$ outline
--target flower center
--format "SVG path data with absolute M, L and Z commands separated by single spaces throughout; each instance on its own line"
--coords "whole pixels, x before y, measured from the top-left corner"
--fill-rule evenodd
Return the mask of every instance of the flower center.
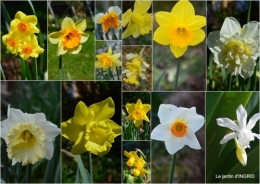
M 23 53 L 27 54 L 31 54 L 32 52 L 32 48 L 28 46 L 24 46 L 22 49 Z
M 28 29 L 28 25 L 26 23 L 22 22 L 21 22 L 17 25 L 17 29 L 21 32 L 23 33 L 27 31 Z
M 12 47 L 14 47 L 16 43 L 14 39 L 10 38 L 8 40 L 8 44 Z
M 30 138 L 32 134 L 27 130 L 25 130 L 24 133 L 24 142 L 27 143 L 27 142 Z
M 169 36 L 170 40 L 172 45 L 177 46 L 183 48 L 188 46 L 192 41 L 194 37 L 194 35 L 191 30 L 187 27 L 182 25 L 178 25 L 180 26 L 175 27 L 170 31 Z
M 136 109 L 133 111 L 133 115 L 134 119 L 139 120 L 143 119 L 144 115 L 144 113 L 142 109 Z
M 233 58 L 237 58 L 238 57 L 242 59 L 242 56 L 243 54 L 250 55 L 250 52 L 248 46 L 244 43 L 240 41 L 236 40 L 233 40 L 231 41 L 226 45 L 224 49 L 229 56 Z
M 107 66 L 108 67 L 112 66 L 112 58 L 109 58 L 106 53 L 102 53 L 101 56 L 102 57 L 100 62 L 102 63 L 100 64 Z
M 184 123 L 180 122 L 176 122 L 172 125 L 171 130 L 172 134 L 176 136 L 177 137 L 184 137 L 186 135 L 187 131 L 187 127 Z
M 72 49 L 80 44 L 81 36 L 78 32 L 77 30 L 70 30 L 66 35 L 63 40 L 63 45 L 68 49 Z
M 118 28 L 120 25 L 119 16 L 114 12 L 109 12 L 111 13 L 104 15 L 106 16 L 103 16 L 100 22 L 98 22 L 103 24 L 103 29 L 106 31 L 108 31 L 111 26 L 115 29 L 119 29 Z

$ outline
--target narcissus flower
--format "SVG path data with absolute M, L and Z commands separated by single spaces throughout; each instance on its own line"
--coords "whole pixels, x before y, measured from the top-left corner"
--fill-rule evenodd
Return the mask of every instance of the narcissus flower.
M 134 123 L 136 127 L 138 127 L 142 124 L 143 120 L 150 122 L 149 119 L 146 114 L 151 109 L 151 105 L 149 104 L 142 104 L 142 101 L 139 99 L 138 99 L 136 104 L 127 103 L 126 106 L 127 111 L 129 115 L 128 116 L 126 119 L 127 120 L 132 120 Z
M 220 142 L 220 144 L 223 144 L 232 139 L 237 137 L 238 138 L 239 146 L 243 148 L 243 149 L 248 148 L 250 148 L 249 142 L 254 140 L 254 137 L 256 137 L 259 139 L 260 139 L 260 135 L 255 133 L 252 133 L 252 129 L 260 118 L 260 113 L 258 113 L 252 116 L 249 121 L 247 125 L 246 126 L 247 116 L 247 112 L 241 104 L 236 111 L 238 122 L 238 124 L 228 118 L 219 118 L 217 119 L 217 123 L 219 126 L 226 127 L 234 131 L 235 131 L 224 136 L 224 137 Z
M 13 54 L 17 55 L 18 53 L 19 46 L 21 42 L 21 41 L 18 35 L 20 34 L 13 34 L 13 32 L 9 32 L 9 33 L 3 36 L 2 39 L 3 43 L 7 46 L 7 50 Z
M 70 52 L 73 54 L 78 54 L 80 51 L 82 47 L 82 43 L 86 42 L 88 39 L 89 35 L 86 33 L 84 33 L 84 29 L 85 30 L 87 26 L 86 21 L 85 19 L 80 20 L 75 23 L 74 22 L 71 18 L 67 17 L 65 17 L 63 21 L 61 26 L 61 30 L 57 32 L 54 32 L 48 35 L 49 41 L 53 44 L 58 44 L 58 48 L 57 52 L 57 56 L 65 54 L 66 52 Z
M 121 28 L 121 20 L 120 22 L 119 17 L 122 11 L 121 10 L 118 6 L 113 6 L 108 9 L 108 13 L 104 14 L 105 13 L 99 13 L 96 15 L 95 16 L 95 22 L 98 24 L 102 24 L 103 31 L 106 32 L 112 27 L 116 30 L 122 29 Z
M 62 136 L 67 139 L 75 142 L 75 143 L 71 151 L 71 153 L 76 155 L 88 151 L 96 155 L 103 155 L 109 152 L 111 148 L 114 141 L 114 138 L 121 134 L 121 126 L 120 126 L 110 119 L 114 114 L 115 110 L 114 102 L 110 96 L 106 100 L 93 104 L 88 108 L 81 100 L 77 105 L 74 113 L 74 117 L 73 117 L 67 121 L 62 123 Z
M 123 15 L 122 19 L 123 23 L 122 22 L 123 27 L 127 27 L 122 36 L 123 39 L 128 37 L 132 35 L 135 39 L 136 38 L 141 35 L 149 34 L 152 29 L 152 15 L 146 12 L 150 9 L 151 5 L 151 0 L 136 0 L 134 6 L 134 10 L 128 9 Z
M 96 56 L 98 60 L 97 60 L 95 64 L 96 68 L 102 68 L 104 72 L 105 71 L 110 67 L 113 70 L 111 71 L 115 71 L 117 66 L 122 66 L 122 62 L 119 59 L 120 55 L 121 55 L 120 53 L 112 54 L 112 50 L 111 46 L 110 46 L 107 53 L 103 53 L 99 55 Z
M 155 14 L 156 20 L 159 26 L 154 33 L 154 40 L 158 43 L 162 45 L 170 45 L 171 51 L 176 58 L 181 57 L 186 51 L 189 46 L 193 46 L 197 45 L 203 41 L 205 37 L 205 32 L 201 28 L 206 25 L 206 17 L 202 16 L 195 15 L 195 11 L 193 5 L 187 0 L 181 0 L 175 4 L 170 13 L 162 11 Z
M 194 133 L 199 130 L 204 124 L 204 117 L 196 113 L 196 109 L 197 108 L 193 107 L 189 109 L 181 107 L 177 107 L 173 105 L 167 104 L 161 104 L 159 108 L 158 115 L 161 124 L 160 124 L 154 128 L 151 134 L 151 138 L 155 140 L 164 141 L 166 146 L 167 151 L 172 155 L 176 153 L 177 151 L 181 149 L 186 145 L 194 149 L 201 149 L 200 145 Z
M 136 152 L 134 151 L 126 152 L 128 151 L 124 150 L 124 155 L 129 158 L 127 162 L 126 163 L 129 167 L 133 167 L 136 160 L 139 158 Z
M 244 166 L 247 164 L 247 155 L 245 151 L 245 149 L 243 149 L 243 148 L 239 146 L 239 144 L 237 140 L 237 138 L 234 138 L 236 146 L 236 155 L 240 163 Z
M 21 162 L 23 164 L 21 165 L 34 164 L 41 159 L 45 158 L 49 160 L 52 158 L 54 150 L 53 142 L 56 136 L 60 134 L 60 129 L 54 124 L 48 121 L 43 113 L 30 114 L 24 113 L 18 109 L 10 108 L 8 105 L 8 119 L 1 122 L 1 136 L 5 141 L 7 145 L 7 150 L 9 159 L 12 159 L 12 166 L 17 162 Z
M 255 61 L 260 54 L 259 43 L 259 29 L 260 23 L 255 21 L 250 22 L 244 25 L 242 29 L 239 23 L 235 18 L 231 17 L 227 17 L 224 22 L 220 31 L 215 31 L 210 33 L 207 40 L 208 46 L 210 50 L 214 55 L 214 62 L 218 65 L 222 67 L 227 70 L 227 72 L 233 75 L 239 75 L 244 78 L 248 78 L 252 76 L 254 72 L 254 68 L 256 64 Z

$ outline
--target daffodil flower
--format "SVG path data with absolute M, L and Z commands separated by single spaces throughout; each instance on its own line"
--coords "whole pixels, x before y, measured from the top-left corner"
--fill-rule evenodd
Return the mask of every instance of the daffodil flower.
M 122 38 L 124 39 L 132 35 L 135 39 L 136 38 L 141 35 L 149 34 L 152 29 L 152 15 L 146 12 L 150 9 L 151 5 L 151 0 L 136 0 L 134 6 L 134 10 L 129 9 L 124 13 L 122 18 L 123 22 L 122 23 L 123 27 L 125 27 L 127 26 L 126 30 L 123 33 Z
M 181 57 L 186 51 L 189 46 L 193 46 L 197 45 L 203 41 L 205 37 L 205 32 L 201 28 L 206 25 L 206 17 L 202 16 L 195 15 L 195 11 L 193 5 L 187 0 L 181 0 L 175 4 L 170 13 L 162 11 L 155 14 L 156 20 L 159 26 L 154 33 L 154 40 L 158 43 L 162 45 L 170 45 L 171 51 L 176 58 Z
M 239 75 L 244 78 L 248 78 L 252 76 L 254 72 L 254 68 L 256 64 L 255 61 L 260 54 L 259 43 L 258 44 L 259 38 L 259 29 L 260 23 L 255 21 L 250 22 L 244 25 L 242 29 L 239 23 L 235 18 L 231 17 L 227 17 L 224 22 L 222 26 L 220 31 L 215 31 L 210 33 L 207 40 L 207 43 L 210 50 L 214 55 L 214 62 L 218 65 L 222 67 L 227 70 L 227 72 L 232 74 L 236 76 Z
M 151 138 L 155 140 L 164 141 L 167 151 L 172 155 L 176 153 L 177 151 L 181 149 L 186 145 L 194 149 L 201 149 L 200 145 L 194 133 L 199 130 L 204 124 L 204 117 L 196 113 L 196 107 L 189 108 L 191 109 L 181 107 L 177 107 L 173 105 L 169 104 L 161 104 L 159 108 L 158 115 L 161 124 L 160 124 L 154 128 L 151 134 Z
M 61 26 L 61 30 L 57 32 L 54 32 L 48 35 L 49 41 L 53 44 L 58 44 L 58 48 L 57 53 L 58 57 L 60 55 L 66 54 L 64 53 L 69 52 L 73 54 L 78 54 L 80 51 L 82 47 L 82 43 L 86 42 L 88 39 L 89 35 L 86 33 L 84 33 L 84 29 L 85 30 L 87 26 L 86 21 L 85 19 L 80 20 L 75 23 L 74 22 L 71 18 L 67 17 L 65 17 L 63 21 Z
M 136 104 L 127 103 L 126 106 L 127 111 L 129 115 L 128 116 L 126 119 L 127 120 L 133 120 L 134 123 L 136 127 L 138 127 L 142 124 L 143 120 L 150 122 L 150 121 L 146 114 L 151 109 L 151 105 L 149 104 L 142 104 L 142 101 L 139 99 L 138 99 Z
M 113 101 L 111 97 L 106 99 L 106 100 L 93 104 L 88 108 L 81 100 L 77 105 L 74 113 L 74 117 L 62 123 L 62 136 L 67 139 L 75 142 L 75 143 L 71 151 L 71 153 L 76 155 L 88 151 L 96 155 L 103 155 L 109 152 L 115 137 L 121 135 L 121 126 L 120 126 L 110 119 L 114 114 L 115 110 L 115 106 Z
M 133 167 L 136 160 L 139 158 L 136 152 L 134 151 L 126 152 L 128 151 L 124 150 L 124 155 L 129 158 L 127 162 L 126 163 L 129 167 Z
M 236 147 L 236 155 L 240 163 L 244 166 L 247 164 L 247 155 L 245 151 L 246 150 L 239 146 L 239 144 L 237 138 L 234 138 Z
M 38 161 L 44 158 L 49 160 L 52 158 L 54 150 L 53 142 L 56 136 L 60 134 L 60 129 L 54 124 L 48 121 L 43 113 L 27 114 L 18 109 L 11 108 L 8 105 L 8 110 L 7 119 L 1 122 L 1 136 L 5 141 L 7 145 L 7 150 L 9 159 L 12 159 L 12 166 L 17 162 L 21 162 L 23 166 L 29 164 L 34 164 Z
M 111 71 L 116 71 L 116 67 L 121 66 L 122 66 L 122 62 L 119 59 L 119 58 L 121 54 L 120 53 L 112 54 L 112 50 L 111 46 L 110 46 L 107 53 L 101 53 L 101 54 L 96 56 L 98 60 L 97 60 L 95 64 L 96 68 L 102 68 L 104 72 L 105 71 L 110 67 L 113 70 Z
M 119 19 L 119 15 L 120 15 L 122 11 L 121 10 L 118 6 L 113 6 L 108 9 L 108 13 L 104 14 L 105 13 L 99 13 L 95 15 L 95 22 L 98 24 L 102 24 L 103 31 L 106 32 L 112 27 L 116 30 L 122 29 L 121 28 L 121 21 Z
M 18 53 L 18 51 L 21 41 L 17 33 L 16 35 L 14 34 L 12 33 L 14 32 L 9 32 L 9 33 L 3 36 L 2 39 L 3 42 L 6 46 L 7 44 L 7 50 L 13 54 L 17 55 Z
M 260 139 L 260 135 L 255 133 L 252 133 L 252 129 L 260 118 L 260 113 L 258 113 L 252 116 L 249 121 L 247 125 L 246 126 L 247 116 L 247 112 L 241 104 L 237 109 L 236 114 L 237 114 L 238 124 L 228 118 L 219 118 L 217 119 L 217 123 L 219 126 L 226 127 L 234 131 L 235 131 L 224 136 L 224 137 L 220 142 L 220 144 L 223 144 L 232 139 L 237 137 L 238 138 L 239 146 L 243 148 L 243 149 L 248 148 L 250 148 L 249 142 L 254 140 L 254 137 L 256 137 L 259 139 Z

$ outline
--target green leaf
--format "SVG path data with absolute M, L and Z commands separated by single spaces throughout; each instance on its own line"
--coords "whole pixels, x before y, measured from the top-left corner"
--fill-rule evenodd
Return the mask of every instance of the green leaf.
M 67 78 L 68 80 L 72 80 L 72 78 L 69 72 L 67 71 L 66 75 L 67 73 Z
M 80 174 L 82 179 L 82 183 L 92 183 L 90 182 L 92 181 L 88 180 L 87 175 L 85 171 L 85 169 L 82 161 L 80 155 L 76 155 L 77 163 L 78 163 L 78 167 L 80 171 Z
M 153 89 L 154 87 L 154 90 L 158 91 L 159 85 L 160 82 L 166 71 L 166 69 L 164 70 L 163 71 L 159 76 L 157 80 L 155 81 L 154 85 Z

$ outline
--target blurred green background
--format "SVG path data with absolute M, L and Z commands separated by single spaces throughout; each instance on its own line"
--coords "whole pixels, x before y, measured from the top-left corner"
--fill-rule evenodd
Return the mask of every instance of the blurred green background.
M 72 82 L 62 82 L 62 121 L 66 121 L 74 116 L 74 113 L 76 105 L 79 101 L 83 101 L 86 105 L 88 107 L 93 104 L 104 100 L 111 96 L 115 104 L 115 115 L 110 119 L 120 125 L 121 125 L 121 82 L 113 82 L 95 81 L 89 82 L 85 81 L 79 81 L 75 82 L 71 81 Z M 97 156 L 92 153 L 92 159 L 93 179 L 94 183 L 121 183 L 121 136 L 117 136 L 114 142 L 110 151 L 105 155 L 101 156 Z M 70 154 L 65 154 L 65 152 L 70 153 L 71 149 L 75 142 L 71 142 L 64 138 L 62 138 L 62 148 L 66 152 L 62 151 L 62 183 L 74 183 L 76 175 L 77 168 L 77 164 L 73 157 L 70 156 Z M 88 153 L 86 152 L 81 154 L 81 157 L 85 168 L 88 168 Z
M 62 30 L 61 29 L 61 24 L 64 18 L 67 16 L 73 19 L 75 22 L 82 19 L 86 19 L 87 23 L 87 28 L 84 32 L 90 35 L 86 42 L 82 43 L 82 47 L 81 51 L 77 54 L 72 54 L 68 52 L 62 56 L 62 68 L 63 72 L 69 72 L 73 80 L 94 80 L 94 18 L 94 1 L 51 1 L 50 4 L 51 8 L 48 9 L 48 34 Z M 48 76 L 49 80 L 59 80 L 59 58 L 56 54 L 58 48 L 58 44 L 51 44 L 48 40 Z
M 198 140 L 202 149 L 196 150 L 186 146 L 177 152 L 176 158 L 174 175 L 173 182 L 176 183 L 205 183 L 205 125 L 195 133 Z M 157 116 L 160 104 L 172 104 L 178 107 L 185 107 L 187 108 L 196 107 L 196 113 L 205 117 L 205 93 L 203 92 L 159 92 L 152 92 L 152 131 L 160 122 L 158 116 Z M 166 183 L 169 178 L 172 156 L 167 151 L 165 145 L 163 141 L 152 140 L 152 156 L 151 160 L 152 166 L 152 183 Z
M 11 108 L 19 109 L 25 113 L 29 113 L 34 114 L 38 112 L 41 112 L 45 114 L 47 120 L 55 124 L 60 128 L 60 82 L 28 82 L 22 81 L 18 82 L 12 81 L 1 81 L 1 121 L 7 119 L 7 108 L 9 104 Z M 32 175 L 31 181 L 34 183 L 61 183 L 60 166 L 60 134 L 56 138 L 54 143 L 53 166 L 50 167 L 52 175 L 46 178 L 45 177 L 48 160 L 43 159 L 32 166 Z M 20 182 L 25 183 L 26 175 L 26 166 L 22 166 L 18 163 L 11 167 L 11 159 L 9 162 L 9 168 L 14 172 L 21 168 L 20 180 L 15 180 L 14 176 L 10 170 L 9 175 L 9 183 L 16 183 Z M 2 150 L 4 141 L 1 138 L 1 165 L 3 165 L 3 153 L 7 150 Z M 1 167 L 1 177 L 3 180 L 3 169 L 6 169 Z

